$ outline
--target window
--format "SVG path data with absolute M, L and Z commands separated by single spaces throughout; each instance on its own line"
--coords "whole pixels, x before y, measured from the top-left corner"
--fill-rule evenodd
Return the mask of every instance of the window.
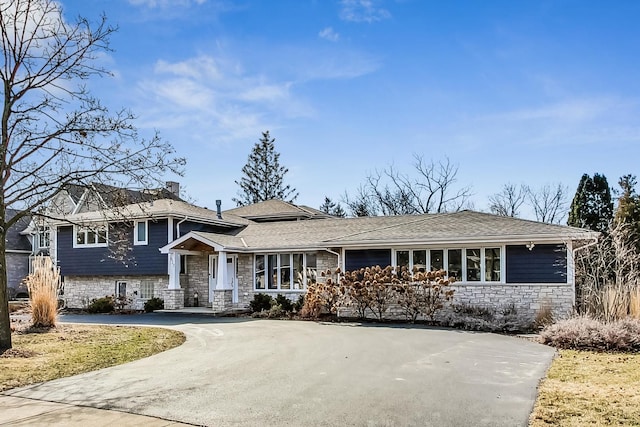
M 255 289 L 265 289 L 265 282 L 266 284 L 265 275 L 266 270 L 265 267 L 265 255 L 255 255 Z
M 74 226 L 75 236 L 74 247 L 106 247 L 108 234 L 106 226 L 95 226 L 91 227 L 85 226 Z
M 180 260 L 180 270 L 179 274 L 187 274 L 187 259 L 188 255 L 181 254 L 180 256 L 179 254 Z
M 430 252 L 430 256 L 431 260 L 430 265 L 431 271 L 435 271 L 442 270 L 444 267 L 444 263 L 443 258 L 444 260 L 443 250 L 431 250 Z
M 148 225 L 147 221 L 135 221 L 134 224 L 134 245 L 148 245 Z
M 315 283 L 317 273 L 316 258 L 316 254 L 312 253 L 305 254 L 301 253 L 282 253 L 278 254 L 261 254 L 255 255 L 255 278 L 254 286 L 256 290 L 301 290 L 306 288 L 308 284 Z
M 484 248 L 485 270 L 485 281 L 501 281 L 501 265 L 500 248 Z
M 127 283 L 124 281 L 118 281 L 116 282 L 115 291 L 115 296 L 118 298 L 126 298 L 127 293 L 126 292 Z
M 147 280 L 142 280 L 140 284 L 140 293 L 139 297 L 143 299 L 149 299 L 154 297 L 154 285 L 153 281 Z
M 480 249 L 466 249 L 466 281 L 481 281 L 481 264 Z
M 448 277 L 452 277 L 459 281 L 462 279 L 461 271 L 462 269 L 462 249 L 448 249 L 448 267 L 447 269 Z
M 396 267 L 405 267 L 410 271 L 426 271 L 422 268 L 428 264 L 430 271 L 445 270 L 449 276 L 457 281 L 472 282 L 500 282 L 503 276 L 502 271 L 503 267 L 501 256 L 502 248 L 498 247 L 475 248 L 427 249 L 400 249 L 395 251 Z
M 427 265 L 426 256 L 426 251 L 424 250 L 414 250 L 413 253 L 413 267 L 412 271 L 415 270 L 418 272 L 425 272 L 426 270 L 426 263 Z
M 39 230 L 37 237 L 38 237 L 38 248 L 49 248 L 50 246 L 50 227 L 46 226 Z

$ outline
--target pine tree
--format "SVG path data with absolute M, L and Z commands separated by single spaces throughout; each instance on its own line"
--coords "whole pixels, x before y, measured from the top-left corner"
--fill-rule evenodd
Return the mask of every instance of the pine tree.
M 583 228 L 589 229 L 600 232 L 607 232 L 611 224 L 613 217 L 613 204 L 610 188 L 606 176 L 595 173 L 592 179 L 588 174 L 583 174 L 572 202 L 569 214 L 568 225 Z
M 636 195 L 635 186 L 637 182 L 634 175 L 629 174 L 620 178 L 619 183 L 622 191 L 618 200 L 618 204 L 615 216 L 615 224 L 627 224 L 629 228 L 629 238 L 634 240 L 636 246 L 640 251 L 640 196 Z
M 289 185 L 284 185 L 284 177 L 288 169 L 280 165 L 279 160 L 280 154 L 276 152 L 274 143 L 276 139 L 270 137 L 269 130 L 262 133 L 262 138 L 254 146 L 249 156 L 246 164 L 242 169 L 243 177 L 238 181 L 234 182 L 240 186 L 237 198 L 232 199 L 238 206 L 242 206 L 250 204 L 273 199 L 277 199 L 289 202 L 293 202 L 298 197 L 298 192 Z
M 322 212 L 338 217 L 345 217 L 346 213 L 339 203 L 333 202 L 330 198 L 325 196 L 324 202 L 319 208 Z

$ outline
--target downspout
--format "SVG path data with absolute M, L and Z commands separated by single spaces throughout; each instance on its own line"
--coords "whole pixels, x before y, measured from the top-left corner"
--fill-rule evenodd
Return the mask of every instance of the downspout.
M 325 248 L 324 250 L 329 253 L 336 255 L 338 259 L 338 266 L 342 271 L 342 268 L 340 258 L 341 258 L 340 253 L 330 250 L 329 248 Z
M 188 216 L 185 216 L 184 219 L 180 220 L 176 225 L 176 232 L 177 234 L 176 239 L 181 237 L 180 232 L 180 224 L 184 222 L 188 219 Z

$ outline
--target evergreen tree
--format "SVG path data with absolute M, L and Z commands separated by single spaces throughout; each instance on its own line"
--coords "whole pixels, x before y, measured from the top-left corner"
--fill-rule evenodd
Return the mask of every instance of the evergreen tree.
M 618 200 L 618 204 L 615 216 L 615 223 L 628 225 L 629 238 L 635 241 L 635 245 L 640 251 L 640 196 L 636 195 L 635 186 L 637 181 L 634 175 L 629 174 L 620 178 L 619 183 L 621 190 L 621 194 Z
M 592 179 L 588 174 L 583 174 L 572 202 L 569 214 L 568 225 L 583 228 L 589 229 L 600 232 L 607 232 L 613 218 L 613 204 L 610 188 L 606 176 L 595 173 Z
M 280 154 L 276 152 L 274 143 L 276 139 L 270 137 L 269 130 L 262 133 L 262 138 L 254 146 L 249 156 L 246 164 L 242 169 L 243 177 L 238 181 L 234 182 L 240 186 L 237 198 L 232 199 L 238 206 L 242 206 L 250 204 L 273 199 L 277 199 L 289 202 L 293 202 L 298 196 L 297 191 L 289 185 L 284 185 L 284 177 L 288 169 L 280 165 L 279 160 Z
M 330 198 L 325 196 L 324 202 L 319 209 L 323 212 L 338 217 L 345 217 L 346 213 L 339 203 L 333 202 Z

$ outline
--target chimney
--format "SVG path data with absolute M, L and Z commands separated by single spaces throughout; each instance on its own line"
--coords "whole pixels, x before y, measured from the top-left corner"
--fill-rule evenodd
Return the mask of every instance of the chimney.
M 222 219 L 221 208 L 221 204 L 222 204 L 221 200 L 216 200 L 216 204 L 217 216 L 218 219 Z
M 166 184 L 166 189 L 171 193 L 177 197 L 180 197 L 180 185 L 178 182 L 172 181 L 167 181 Z

